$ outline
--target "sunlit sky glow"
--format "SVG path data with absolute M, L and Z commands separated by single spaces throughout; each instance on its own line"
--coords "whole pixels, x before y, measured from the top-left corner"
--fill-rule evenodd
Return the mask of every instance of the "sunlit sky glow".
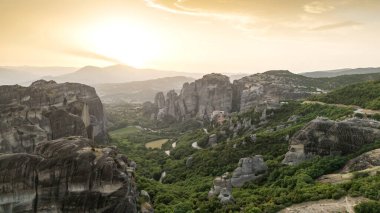
M 0 0 L 0 65 L 7 66 L 17 65 L 60 66 L 83 66 L 87 65 L 104 66 L 120 63 L 138 67 L 194 72 L 260 72 L 272 69 L 288 69 L 295 72 L 353 67 L 380 66 L 380 1 L 376 0 L 202 0 L 62 0 Z

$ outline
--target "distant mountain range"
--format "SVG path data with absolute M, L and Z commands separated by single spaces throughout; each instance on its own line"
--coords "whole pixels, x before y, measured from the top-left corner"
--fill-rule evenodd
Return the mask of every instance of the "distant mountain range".
M 172 77 L 160 78 L 151 80 L 143 81 L 139 81 L 124 83 L 100 84 L 94 85 L 103 103 L 133 102 L 137 102 L 141 103 L 147 101 L 153 101 L 156 93 L 161 91 L 166 92 L 173 89 L 176 90 L 180 90 L 185 82 L 191 82 L 195 80 L 195 79 L 188 77 L 181 76 Z
M 205 73 L 191 73 L 149 69 L 140 69 L 125 65 L 119 65 L 121 64 L 106 67 L 86 66 L 82 68 L 68 67 L 44 67 L 22 66 L 6 66 L 0 67 L 0 85 L 11 84 L 30 85 L 33 81 L 41 79 L 49 80 L 53 80 L 59 83 L 68 82 L 76 82 L 91 85 L 111 83 L 123 83 L 137 81 L 143 81 L 161 78 L 181 76 L 195 78 L 201 78 Z M 345 75 L 360 74 L 380 73 L 380 67 L 376 68 L 366 68 L 344 69 L 308 72 L 300 73 L 300 75 L 313 78 L 333 77 Z M 225 75 L 229 76 L 231 81 L 239 79 L 250 74 L 235 74 L 231 73 Z
M 190 73 L 170 71 L 159 70 L 149 69 L 140 69 L 132 67 L 125 65 L 112 65 L 114 66 L 103 67 L 87 66 L 80 69 L 75 72 L 64 75 L 51 78 L 46 80 L 54 80 L 58 82 L 78 82 L 91 85 L 106 83 L 122 83 L 136 81 L 142 81 L 160 78 L 169 77 L 179 76 L 196 77 L 200 77 L 204 74 L 194 73 Z
M 333 70 L 321 71 L 317 71 L 300 73 L 298 74 L 308 77 L 316 78 L 329 77 L 335 77 L 345 75 L 361 74 L 380 73 L 380 67 L 374 67 L 376 68 L 370 67 L 368 68 L 362 68 L 348 69 L 350 68 Z

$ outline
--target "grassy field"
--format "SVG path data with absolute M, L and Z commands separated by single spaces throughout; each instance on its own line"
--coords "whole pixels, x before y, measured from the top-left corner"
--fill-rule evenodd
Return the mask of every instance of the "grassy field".
M 169 140 L 167 139 L 159 139 L 161 140 L 157 140 L 146 143 L 145 146 L 147 148 L 153 148 L 151 149 L 157 148 L 161 149 L 162 145 L 166 143 Z

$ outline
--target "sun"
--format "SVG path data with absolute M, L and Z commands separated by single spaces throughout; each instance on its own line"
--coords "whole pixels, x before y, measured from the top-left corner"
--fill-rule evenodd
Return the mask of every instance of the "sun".
M 141 25 L 135 24 L 123 19 L 112 19 L 114 20 L 109 20 L 98 23 L 88 31 L 87 36 L 89 49 L 98 54 L 103 55 L 129 65 L 137 67 L 141 67 L 158 57 L 162 50 L 160 46 L 161 43 L 159 34 Z

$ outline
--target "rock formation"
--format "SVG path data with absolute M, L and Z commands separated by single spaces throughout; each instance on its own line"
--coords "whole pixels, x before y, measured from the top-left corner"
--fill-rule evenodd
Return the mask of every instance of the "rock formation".
M 53 81 L 47 81 L 41 80 L 33 83 L 30 87 L 12 86 L 0 86 L 0 152 L 5 153 L 25 152 L 32 153 L 38 142 L 57 139 L 62 137 L 73 136 L 82 136 L 93 139 L 99 143 L 107 143 L 107 136 L 105 128 L 105 121 L 102 103 L 96 93 L 94 88 L 82 84 L 70 83 L 58 84 Z
M 366 144 L 372 143 L 376 140 L 380 139 L 380 122 L 372 120 L 354 118 L 341 121 L 334 121 L 322 118 L 318 118 L 308 123 L 302 130 L 301 130 L 294 135 L 290 140 L 290 144 L 289 151 L 287 152 L 283 161 L 284 164 L 293 165 L 297 164 L 316 155 L 322 156 L 333 155 L 345 155 L 356 151 Z
M 47 141 L 36 144 L 35 153 L 0 154 L 0 177 L 1 181 L 0 194 L 0 212 L 121 212 L 137 212 L 136 201 L 136 189 L 133 172 L 132 163 L 126 156 L 119 154 L 115 148 L 111 147 L 101 148 L 95 146 L 91 139 L 76 136 L 51 141 Z
M 224 175 L 220 177 L 216 177 L 213 182 L 213 186 L 209 192 L 208 195 L 209 198 L 216 196 L 217 196 L 221 203 L 224 204 L 233 203 L 234 201 L 234 199 L 232 195 L 232 187 L 230 179 L 228 179 L 229 173 L 225 173 Z
M 350 172 L 355 172 L 364 170 L 375 167 L 380 167 L 380 149 L 376 149 L 365 153 L 355 158 L 350 160 L 345 166 L 342 170 L 343 173 Z
M 231 83 L 228 77 L 220 74 L 210 74 L 206 75 L 192 83 L 185 83 L 179 95 L 174 91 L 169 91 L 165 98 L 162 92 L 157 94 L 155 100 L 155 105 L 158 109 L 152 117 L 156 117 L 157 120 L 164 121 L 168 117 L 177 121 L 181 121 L 189 118 L 208 119 L 212 118 L 213 112 L 221 112 L 226 115 L 232 112 L 243 112 L 252 109 L 260 112 L 280 106 L 280 102 L 284 100 L 305 98 L 311 95 L 313 90 L 300 79 L 305 77 L 293 74 L 288 71 L 269 71 L 264 73 L 251 75 L 235 81 Z
M 241 187 L 245 184 L 244 183 L 262 178 L 267 172 L 268 168 L 261 155 L 257 155 L 253 157 L 243 158 L 240 159 L 238 164 L 238 168 L 236 168 L 232 174 L 231 183 L 233 187 Z
M 295 81 L 297 75 L 287 71 L 278 70 L 280 71 L 269 71 L 264 73 L 247 76 L 233 82 L 234 93 L 233 98 L 233 110 L 243 112 L 253 109 L 260 112 L 266 109 L 276 108 L 279 107 L 281 101 L 286 100 L 292 100 L 306 98 L 312 94 L 306 85 L 299 81 Z

